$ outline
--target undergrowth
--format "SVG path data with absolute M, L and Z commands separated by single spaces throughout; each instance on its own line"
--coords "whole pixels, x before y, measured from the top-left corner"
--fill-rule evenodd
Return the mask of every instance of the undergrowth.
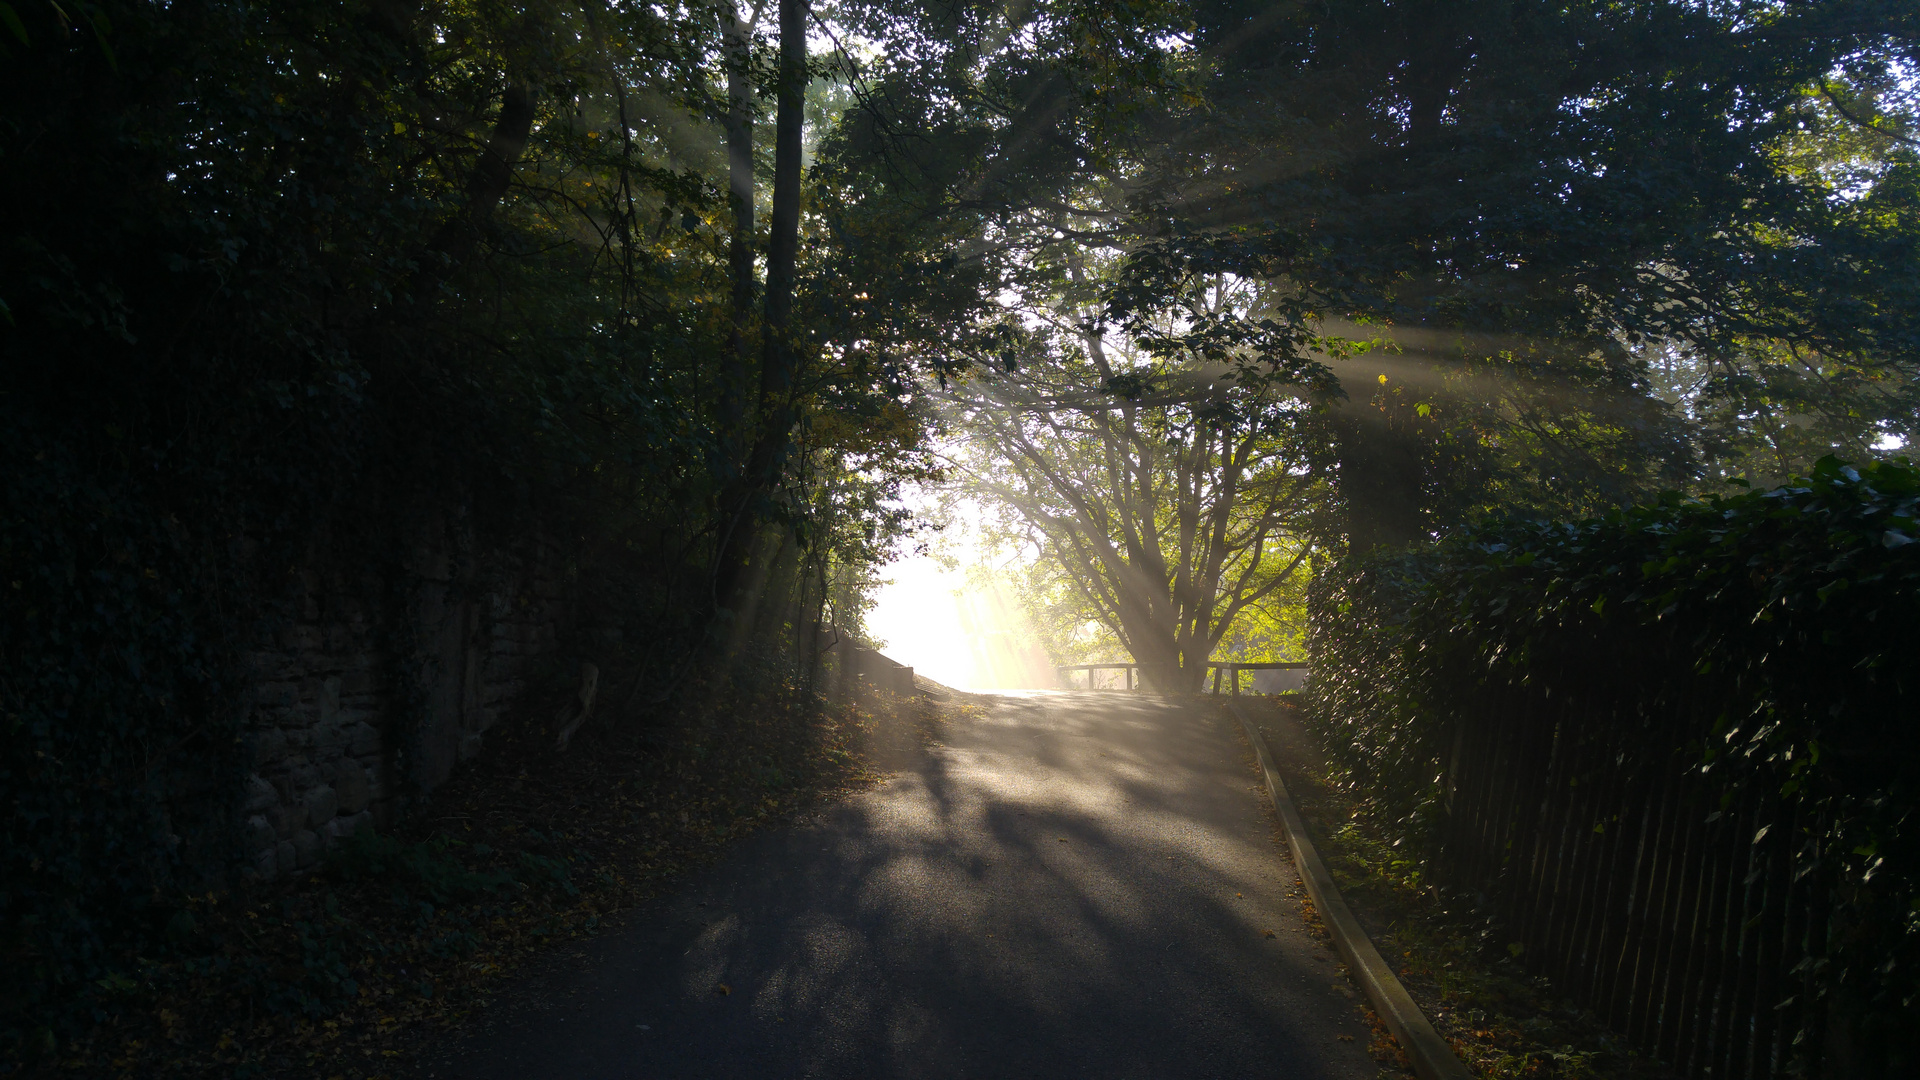
M 431 1032 L 457 1024 L 487 1001 L 505 973 L 554 943 L 593 934 L 609 917 L 655 894 L 738 838 L 872 783 L 885 756 L 924 737 L 934 705 L 882 696 L 830 705 L 789 680 L 696 687 L 686 698 L 705 703 L 670 723 L 642 730 L 585 729 L 568 753 L 556 753 L 545 725 L 526 723 L 497 729 L 488 748 L 392 835 L 363 832 L 335 849 L 318 871 L 250 894 L 187 896 L 168 930 L 172 950 L 100 981 L 93 1032 L 40 1063 L 31 1074 L 117 1078 L 306 1076 L 366 1080 L 389 1076 Z
M 1425 878 L 1421 863 L 1375 822 L 1364 800 L 1323 764 L 1282 753 L 1277 756 L 1290 792 L 1336 882 L 1384 956 L 1399 963 L 1399 976 L 1422 1010 L 1472 1073 L 1487 1080 L 1668 1080 L 1673 1074 L 1659 1063 L 1633 1052 L 1591 1013 L 1556 995 L 1550 981 L 1526 974 L 1496 926 L 1471 897 L 1447 893 Z M 1271 745 L 1299 745 L 1297 727 L 1284 740 L 1278 729 L 1289 721 L 1270 712 L 1260 718 Z

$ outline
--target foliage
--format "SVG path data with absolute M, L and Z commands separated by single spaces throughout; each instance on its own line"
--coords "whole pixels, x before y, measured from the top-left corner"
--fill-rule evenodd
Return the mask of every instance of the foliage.
M 1313 754 L 1282 754 L 1286 786 L 1344 898 L 1358 911 L 1376 945 L 1392 960 L 1417 1005 L 1474 1075 L 1489 1080 L 1618 1080 L 1671 1077 L 1673 1072 L 1627 1048 L 1594 1014 L 1563 999 L 1548 980 L 1529 976 L 1470 898 L 1434 885 L 1420 856 L 1386 823 L 1365 811 L 1364 792 L 1344 786 L 1313 763 Z M 1281 729 L 1291 726 L 1292 703 L 1282 702 L 1275 720 L 1260 723 L 1269 742 L 1300 747 L 1293 738 L 1281 743 Z
M 1128 263 L 1107 298 L 1114 322 L 1152 311 L 1191 276 L 1230 273 L 1284 284 L 1289 297 L 1274 317 L 1304 346 L 1332 337 L 1376 346 L 1352 363 L 1331 365 L 1350 404 L 1337 446 L 1347 533 L 1357 547 L 1411 543 L 1492 511 L 1593 514 L 1707 473 L 1781 477 L 1826 452 L 1868 453 L 1909 425 L 1914 387 L 1914 126 L 1912 10 L 1874 1 L 1806 4 L 1649 2 L 1488 6 L 1407 0 L 1287 8 L 1223 0 L 1192 5 L 1180 53 L 1194 90 L 1140 110 L 1126 216 L 1111 223 Z M 1675 357 L 1694 370 L 1675 380 Z
M 1392 837 L 1420 844 L 1440 810 L 1444 756 L 1454 725 L 1498 688 L 1521 685 L 1586 702 L 1603 721 L 1636 731 L 1642 760 L 1619 762 L 1622 769 L 1697 769 L 1730 798 L 1746 788 L 1777 793 L 1797 810 L 1795 842 L 1841 881 L 1835 951 L 1819 975 L 1827 987 L 1848 983 L 1882 1032 L 1910 1026 L 1920 928 L 1911 918 L 1920 888 L 1920 842 L 1910 825 L 1920 768 L 1911 734 L 1918 625 L 1910 616 L 1920 589 L 1920 469 L 1901 462 L 1854 468 L 1827 457 L 1808 477 L 1783 487 L 1688 501 L 1678 495 L 1571 525 L 1525 520 L 1491 521 L 1433 553 L 1353 559 L 1315 583 L 1309 718 Z
M 572 5 L 204 0 L 165 4 L 9 5 L 0 86 L 0 198 L 12 209 L 0 236 L 0 560 L 0 805 L 0 958 L 17 973 L 0 1002 L 0 1053 L 38 1052 L 86 1029 L 98 980 L 151 952 L 186 896 L 235 883 L 251 646 L 283 626 L 289 572 L 336 573 L 364 591 L 393 650 L 391 744 L 405 746 L 421 705 L 404 621 L 412 550 L 438 523 L 460 522 L 497 550 L 555 541 L 588 609 L 656 645 L 625 660 L 628 677 L 675 686 L 708 636 L 716 498 L 731 470 L 715 366 L 727 343 L 724 161 L 717 148 L 719 24 L 711 8 Z M 919 423 L 897 383 L 857 364 L 824 364 L 802 386 L 766 576 L 768 638 L 806 643 L 830 578 L 857 582 L 900 519 L 883 504 L 897 476 L 912 474 Z M 798 328 L 823 355 L 840 324 L 812 266 L 836 256 L 814 236 Z
M 1282 547 L 1424 537 L 1489 508 L 1585 514 L 1702 470 L 1773 475 L 1824 450 L 1912 434 L 1915 327 L 1912 6 L 1883 0 L 1486 6 L 1403 0 L 1285 8 L 1222 2 L 837 3 L 826 30 L 848 45 L 813 65 L 811 168 L 782 188 L 798 242 L 790 322 L 773 338 L 750 311 L 761 216 L 735 201 L 725 144 L 757 139 L 777 70 L 764 37 L 726 39 L 713 6 L 386 0 L 31 3 L 0 3 L 0 483 L 0 927 L 12 982 L 0 1002 L 8 1050 L 54 1044 L 92 1022 L 79 1002 L 164 934 L 187 897 L 234 874 L 250 645 L 278 629 L 289 570 L 333 569 L 387 599 L 397 643 L 419 523 L 459 519 L 500 549 L 557 538 L 587 609 L 658 644 L 620 658 L 623 678 L 678 684 L 702 649 L 806 647 L 823 617 L 856 624 L 872 569 L 904 524 L 898 485 L 939 475 L 922 442 L 934 393 L 962 372 L 1056 365 L 1058 396 L 1132 403 L 1185 378 L 1226 374 L 1233 422 L 1311 468 L 1313 515 Z M 715 615 L 717 550 L 745 551 L 761 596 L 754 614 Z M 1140 430 L 1184 440 L 1233 426 L 1195 397 Z M 1138 370 L 1103 372 L 1069 354 L 1112 333 L 1142 350 Z M 788 372 L 743 416 L 753 355 L 778 356 Z M 422 888 L 434 862 L 417 850 L 367 858 Z M 1213 309 L 1191 302 L 1218 281 L 1257 290 L 1260 303 Z M 747 158 L 745 172 L 796 174 L 791 148 Z M 416 657 L 397 655 L 390 690 L 409 707 Z M 1042 309 L 1080 324 L 1035 333 Z
M 391 834 L 358 833 L 309 875 L 252 894 L 201 894 L 176 903 L 167 934 L 144 954 L 113 969 L 90 1003 L 107 1021 L 59 1051 L 54 1063 L 74 1075 L 172 1077 L 392 1073 L 418 1049 L 421 1032 L 483 1006 L 515 965 L 556 944 L 593 934 L 608 917 L 672 886 L 738 838 L 818 808 L 822 801 L 875 782 L 887 756 L 919 744 L 932 717 L 921 704 L 876 699 L 824 704 L 785 665 L 755 659 L 726 673 L 701 675 L 679 724 L 585 728 L 573 753 L 551 755 L 551 731 L 524 718 L 491 732 L 502 737 L 436 794 L 435 812 L 404 822 Z
M 1914 391 L 1913 13 L 1880 0 L 1700 5 L 1679 0 L 1478 6 L 1423 0 L 1287 7 L 1215 0 L 1190 4 L 847 4 L 838 16 L 878 54 L 862 66 L 855 107 L 822 150 L 873 239 L 848 245 L 847 279 L 889 315 L 873 346 L 948 376 L 971 364 L 1012 364 L 1030 295 L 1055 289 L 1074 250 L 1120 263 L 1098 281 L 1076 279 L 1066 295 L 1104 329 L 1173 354 L 1240 361 L 1284 382 L 1308 373 L 1330 397 L 1315 436 L 1331 457 L 1327 543 L 1403 545 L 1446 533 L 1487 512 L 1585 516 L 1718 476 L 1780 477 L 1825 453 L 1881 454 L 1909 425 Z M 1170 324 L 1160 318 L 1205 281 L 1259 282 L 1264 304 Z
M 1158 325 L 1142 321 L 1142 334 L 1108 337 L 1073 299 L 1089 284 L 1080 253 L 1069 252 L 1054 296 L 1028 294 L 1033 328 L 1007 331 L 1002 363 L 972 371 L 944 396 L 952 432 L 964 441 L 954 479 L 958 489 L 995 507 L 1007 539 L 1017 538 L 1038 554 L 1030 595 L 1051 591 L 1055 609 L 1045 623 L 1098 624 L 1140 664 L 1148 685 L 1167 690 L 1194 690 L 1218 647 L 1245 615 L 1272 608 L 1268 601 L 1297 581 L 1312 549 L 1314 514 L 1324 500 L 1324 481 L 1314 466 L 1314 400 L 1300 383 L 1312 379 L 1311 369 L 1287 379 L 1270 377 L 1261 358 L 1223 343 L 1208 348 L 1167 328 L 1262 302 L 1261 290 L 1244 282 L 1217 281 L 1184 297 Z

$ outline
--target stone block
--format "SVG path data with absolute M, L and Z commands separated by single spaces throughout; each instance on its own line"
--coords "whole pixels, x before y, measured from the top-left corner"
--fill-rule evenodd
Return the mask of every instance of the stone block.
M 285 733 L 277 727 L 252 730 L 247 736 L 247 743 L 253 767 L 258 768 L 278 761 L 285 757 L 288 751 L 288 743 Z
M 277 842 L 278 836 L 273 825 L 265 815 L 256 814 L 247 818 L 244 830 L 246 851 L 257 853 L 264 851 L 271 853 Z
M 319 835 L 310 830 L 302 830 L 294 834 L 291 842 L 294 852 L 294 865 L 301 869 L 310 867 L 317 863 L 322 850 L 322 845 Z
M 280 796 L 275 787 L 257 774 L 250 774 L 245 781 L 246 809 L 249 813 L 257 813 L 273 806 L 280 801 Z
M 330 847 L 353 835 L 361 829 L 369 827 L 372 823 L 372 816 L 370 812 L 363 811 L 355 815 L 338 817 L 326 824 L 324 832 L 326 845 Z
M 284 772 L 274 779 L 274 785 L 283 800 L 289 803 L 299 802 L 309 790 L 321 783 L 322 778 L 317 768 L 303 758 L 294 760 Z
M 296 704 L 299 698 L 297 683 L 289 682 L 270 682 L 261 684 L 255 691 L 257 703 L 263 706 L 284 708 Z
M 363 757 L 379 754 L 383 748 L 383 742 L 379 730 L 370 724 L 362 722 L 354 726 L 351 730 L 346 750 L 355 757 Z
M 334 788 L 326 785 L 320 785 L 310 790 L 303 801 L 307 811 L 309 828 L 318 828 L 335 817 L 338 809 L 338 797 Z
M 349 758 L 339 762 L 335 786 L 338 798 L 338 813 L 347 816 L 361 814 L 370 802 L 372 797 L 371 785 L 365 772 L 357 762 Z
M 270 846 L 255 855 L 252 868 L 260 881 L 272 881 L 278 874 L 278 852 L 276 846 Z
M 482 747 L 481 737 L 477 734 L 467 734 L 461 738 L 458 750 L 459 761 L 467 761 L 478 755 Z
M 275 849 L 276 865 L 279 872 L 284 873 L 292 873 L 297 867 L 297 849 L 291 838 L 279 842 Z
M 264 815 L 278 837 L 284 840 L 307 825 L 307 812 L 303 804 L 279 804 L 267 809 Z

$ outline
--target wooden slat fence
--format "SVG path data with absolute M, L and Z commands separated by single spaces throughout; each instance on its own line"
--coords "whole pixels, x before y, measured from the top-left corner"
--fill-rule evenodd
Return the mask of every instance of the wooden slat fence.
M 1763 784 L 1723 806 L 1720 785 L 1694 767 L 1699 749 L 1672 745 L 1672 732 L 1696 727 L 1670 722 L 1707 706 L 1714 688 L 1706 680 L 1665 703 L 1666 715 L 1625 719 L 1596 704 L 1539 687 L 1492 688 L 1460 722 L 1445 764 L 1445 810 L 1433 870 L 1442 883 L 1482 896 L 1526 968 L 1549 979 L 1555 993 L 1592 1010 L 1632 1045 L 1665 1061 L 1684 1076 L 1723 1079 L 1784 1077 L 1794 1056 L 1819 1063 L 1828 1024 L 1811 980 L 1826 955 L 1834 884 L 1821 865 L 1821 822 L 1800 820 Z

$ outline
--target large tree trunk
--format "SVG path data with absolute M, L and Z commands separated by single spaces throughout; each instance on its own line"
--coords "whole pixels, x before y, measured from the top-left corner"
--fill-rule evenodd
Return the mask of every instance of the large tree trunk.
M 1414 543 L 1427 535 L 1423 516 L 1424 480 L 1420 449 L 1413 434 L 1394 422 L 1390 415 L 1365 403 L 1350 403 L 1342 407 L 1337 427 L 1338 491 L 1345 512 L 1349 550 L 1357 552 L 1378 548 L 1400 548 Z
M 1206 658 L 1184 658 L 1171 653 L 1147 649 L 1134 656 L 1134 662 L 1140 666 L 1142 688 L 1154 692 L 1168 694 L 1184 694 L 1195 693 L 1201 688 L 1206 670 Z
M 752 374 L 752 352 L 749 342 L 752 309 L 757 291 L 754 264 L 755 194 L 753 148 L 754 107 L 751 74 L 751 32 L 760 10 L 756 5 L 749 20 L 741 20 L 733 10 L 726 11 L 723 38 L 728 100 L 723 125 L 729 165 L 729 196 L 733 217 L 729 249 L 729 266 L 732 283 L 729 354 L 722 368 L 720 414 L 723 467 L 727 472 L 742 466 L 740 444 L 745 416 L 745 401 Z
M 744 471 L 722 504 L 727 515 L 716 565 L 716 595 L 727 611 L 745 611 L 741 590 L 753 577 L 747 571 L 762 522 L 761 503 L 778 485 L 785 469 L 796 415 L 793 394 L 798 359 L 789 337 L 798 248 L 803 118 L 807 52 L 806 33 L 809 8 L 806 0 L 779 0 L 780 62 L 775 145 L 775 170 L 762 341 L 756 437 Z M 742 625 L 733 632 L 736 642 L 751 631 Z
M 761 417 L 774 421 L 763 425 L 756 453 L 763 483 L 776 480 L 791 425 L 791 390 L 794 379 L 795 354 L 788 335 L 794 290 L 799 234 L 802 143 L 807 52 L 806 26 L 809 9 L 806 0 L 780 0 L 779 15 L 781 44 L 775 144 L 775 170 L 765 304 L 760 391 Z

